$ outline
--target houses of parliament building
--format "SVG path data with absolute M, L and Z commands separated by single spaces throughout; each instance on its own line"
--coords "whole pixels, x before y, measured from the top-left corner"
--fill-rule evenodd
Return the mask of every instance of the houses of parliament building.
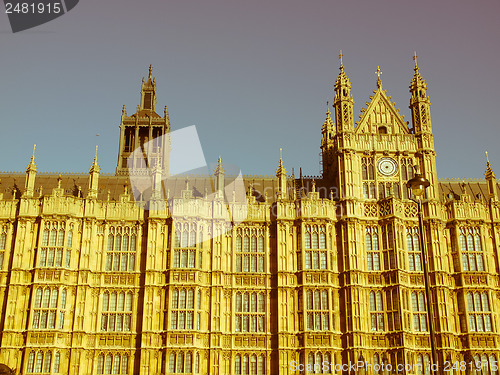
M 122 110 L 117 168 L 114 174 L 101 173 L 96 155 L 87 174 L 38 173 L 34 152 L 25 173 L 0 173 L 0 361 L 18 374 L 209 374 L 218 375 L 269 374 L 284 375 L 312 373 L 373 375 L 430 373 L 431 349 L 428 309 L 432 309 L 437 359 L 449 374 L 497 375 L 500 355 L 500 217 L 499 186 L 488 160 L 484 180 L 439 180 L 437 176 L 429 95 L 415 58 L 414 74 L 410 84 L 411 123 L 404 121 L 378 77 L 375 90 L 355 123 L 350 83 L 341 59 L 332 112 L 328 109 L 321 129 L 322 175 L 317 177 L 294 176 L 280 157 L 275 176 L 241 176 L 241 195 L 233 185 L 238 178 L 227 171 L 221 158 L 211 175 L 169 175 L 168 156 L 170 124 L 167 108 L 157 114 L 156 83 L 151 71 L 142 82 L 140 103 L 133 115 Z M 406 185 L 418 170 L 430 182 L 422 206 L 431 303 L 426 303 L 417 206 Z

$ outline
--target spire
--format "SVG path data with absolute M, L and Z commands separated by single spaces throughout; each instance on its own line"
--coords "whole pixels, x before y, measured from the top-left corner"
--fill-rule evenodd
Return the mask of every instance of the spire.
M 222 164 L 221 156 L 219 154 L 219 156 L 216 168 L 215 169 L 215 173 L 216 175 L 220 173 L 224 173 L 225 171 Z
M 98 182 L 99 178 L 100 168 L 97 162 L 97 155 L 98 147 L 96 144 L 96 147 L 94 159 L 89 171 L 90 176 L 89 177 L 88 194 L 88 198 L 93 199 L 97 199 L 98 191 Z
M 349 80 L 346 75 L 344 70 L 343 59 L 343 54 L 341 49 L 340 51 L 339 57 L 340 63 L 340 64 L 339 68 L 340 72 L 338 77 L 335 83 L 335 88 L 340 85 L 345 86 L 351 87 Z
M 29 197 L 33 197 L 34 193 L 35 178 L 36 176 L 37 167 L 35 163 L 35 155 L 36 143 L 33 148 L 33 151 L 30 162 L 27 167 L 26 171 L 25 188 L 24 196 Z
M 417 56 L 416 52 L 414 52 L 414 56 L 412 58 L 414 62 L 414 75 L 411 82 L 410 87 L 410 93 L 414 93 L 418 94 L 415 96 L 421 96 L 419 97 L 425 98 L 425 96 L 427 88 L 425 81 L 420 74 L 419 69 L 417 62 Z
M 282 148 L 280 148 L 280 156 L 279 165 L 276 172 L 277 176 L 278 177 L 279 177 L 283 174 L 286 174 L 286 169 L 284 167 L 282 157 Z
M 485 175 L 487 181 L 489 197 L 492 198 L 496 199 L 497 197 L 496 181 L 496 177 L 494 172 L 491 166 L 488 155 L 488 152 L 486 151 L 487 166 L 486 170 Z
M 280 148 L 280 156 L 279 165 L 276 172 L 276 175 L 278 179 L 279 192 L 277 193 L 279 194 L 279 198 L 283 199 L 287 198 L 287 181 L 286 170 L 284 167 L 282 157 L 282 148 Z
M 90 173 L 98 173 L 100 172 L 100 168 L 97 162 L 98 158 L 97 157 L 98 145 L 96 145 L 96 147 L 94 159 L 92 164 L 89 170 Z
M 326 117 L 322 127 L 322 131 L 323 133 L 334 130 L 335 126 L 332 119 L 331 118 L 331 113 L 329 109 L 329 102 L 327 99 L 326 104 L 327 106 Z
M 148 79 L 145 83 L 144 77 L 142 81 L 141 94 L 141 101 L 140 110 L 146 110 L 155 111 L 156 103 L 156 84 L 155 80 L 152 76 L 152 64 L 149 67 Z
M 340 72 L 336 80 L 334 89 L 335 93 L 334 102 L 336 121 L 337 128 L 340 133 L 354 130 L 354 125 L 352 111 L 354 101 L 351 94 L 351 84 L 344 71 L 343 58 L 342 50 L 340 52 L 339 56 L 340 62 Z
M 216 191 L 217 197 L 222 198 L 224 197 L 224 189 L 225 185 L 224 178 L 224 173 L 225 171 L 223 167 L 222 162 L 221 156 L 219 156 L 218 160 L 217 165 L 214 172 L 215 178 Z
M 28 164 L 26 172 L 28 173 L 32 171 L 35 172 L 37 171 L 37 167 L 35 161 L 35 156 L 36 144 L 34 144 L 32 156 L 29 164 Z
M 382 81 L 380 77 L 382 75 L 382 71 L 380 70 L 380 66 L 377 66 L 377 70 L 376 70 L 375 74 L 377 74 L 377 87 L 378 89 L 382 89 Z

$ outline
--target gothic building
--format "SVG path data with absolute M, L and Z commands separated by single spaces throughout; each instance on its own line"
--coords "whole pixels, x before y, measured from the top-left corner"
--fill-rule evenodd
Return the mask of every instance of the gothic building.
M 376 87 L 358 121 L 354 123 L 351 85 L 342 63 L 335 84 L 334 119 L 328 109 L 322 129 L 322 176 L 312 177 L 289 175 L 281 158 L 275 176 L 242 176 L 243 197 L 231 185 L 237 178 L 225 172 L 221 159 L 212 176 L 168 176 L 169 165 L 163 156 L 169 148 L 170 123 L 166 106 L 162 117 L 156 113 L 156 84 L 151 71 L 142 85 L 140 104 L 133 115 L 122 112 L 116 174 L 101 174 L 96 155 L 88 174 L 50 174 L 37 172 L 34 153 L 25 173 L 0 173 L 0 361 L 22 374 L 300 374 L 311 370 L 322 373 L 427 374 L 431 351 L 427 308 L 433 310 L 438 359 L 453 373 L 497 374 L 496 362 L 500 355 L 500 282 L 499 269 L 500 219 L 499 186 L 488 160 L 485 180 L 438 180 L 427 86 L 416 63 L 410 86 L 411 125 L 405 121 L 384 89 L 379 75 Z M 428 307 L 424 295 L 423 261 L 419 248 L 417 206 L 406 186 L 417 166 L 430 183 L 423 205 L 423 220 L 431 289 L 431 303 Z M 142 177 L 146 187 L 140 191 L 131 182 L 134 176 Z M 368 365 L 355 368 L 349 366 L 360 361 Z

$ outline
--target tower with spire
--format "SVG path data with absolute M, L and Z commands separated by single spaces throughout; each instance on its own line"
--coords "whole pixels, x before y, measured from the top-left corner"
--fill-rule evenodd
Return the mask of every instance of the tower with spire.
M 437 178 L 435 157 L 436 157 L 434 146 L 430 110 L 431 103 L 427 93 L 427 84 L 420 74 L 417 62 L 417 55 L 415 51 L 413 58 L 414 62 L 414 74 L 410 84 L 409 89 L 411 95 L 409 107 L 411 111 L 413 127 L 413 132 L 415 135 L 418 159 L 421 172 L 430 182 L 431 186 L 427 191 L 428 198 L 436 199 L 437 195 Z
M 120 137 L 118 158 L 116 172 L 117 175 L 129 175 L 138 174 L 143 175 L 153 169 L 159 161 L 162 170 L 164 174 L 168 174 L 170 141 L 168 135 L 170 132 L 170 122 L 167 108 L 165 105 L 163 116 L 160 116 L 156 111 L 157 96 L 156 91 L 156 83 L 155 79 L 152 75 L 152 66 L 150 65 L 147 81 L 143 77 L 141 87 L 140 98 L 140 102 L 135 113 L 129 116 L 127 113 L 125 106 L 123 106 L 120 126 Z
M 36 143 L 33 148 L 33 153 L 30 162 L 27 167 L 26 172 L 25 189 L 24 196 L 27 197 L 33 197 L 34 193 L 35 185 L 35 180 L 36 176 L 37 168 L 35 161 L 35 155 Z
M 340 72 L 335 82 L 335 91 L 334 104 L 336 118 L 337 130 L 339 133 L 348 132 L 352 132 L 354 129 L 353 114 L 353 109 L 354 101 L 351 92 L 351 84 L 344 71 L 343 58 L 342 49 L 339 54 L 340 66 L 339 68 Z
M 335 124 L 332 120 L 330 111 L 329 107 L 329 103 L 327 100 L 327 106 L 326 117 L 322 127 L 322 137 L 321 144 L 322 156 L 323 174 L 323 178 L 331 180 L 334 175 L 334 153 L 334 138 L 336 134 Z
M 100 168 L 97 162 L 97 155 L 98 147 L 96 144 L 96 149 L 94 159 L 89 171 L 90 177 L 89 175 L 88 197 L 90 199 L 96 199 L 98 195 L 98 193 L 99 187 L 98 189 L 99 180 Z

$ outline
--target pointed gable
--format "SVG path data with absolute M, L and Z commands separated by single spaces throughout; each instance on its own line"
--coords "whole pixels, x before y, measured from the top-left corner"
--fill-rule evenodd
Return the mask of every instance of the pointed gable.
M 374 95 L 370 96 L 371 102 L 367 103 L 368 107 L 361 110 L 360 119 L 357 123 L 356 121 L 357 126 L 355 132 L 359 134 L 364 133 L 379 134 L 408 134 L 410 133 L 407 122 L 404 121 L 404 116 L 399 114 L 399 109 L 395 108 L 395 103 L 390 102 L 390 97 L 386 96 L 385 92 L 380 85 L 378 89 L 374 91 Z

